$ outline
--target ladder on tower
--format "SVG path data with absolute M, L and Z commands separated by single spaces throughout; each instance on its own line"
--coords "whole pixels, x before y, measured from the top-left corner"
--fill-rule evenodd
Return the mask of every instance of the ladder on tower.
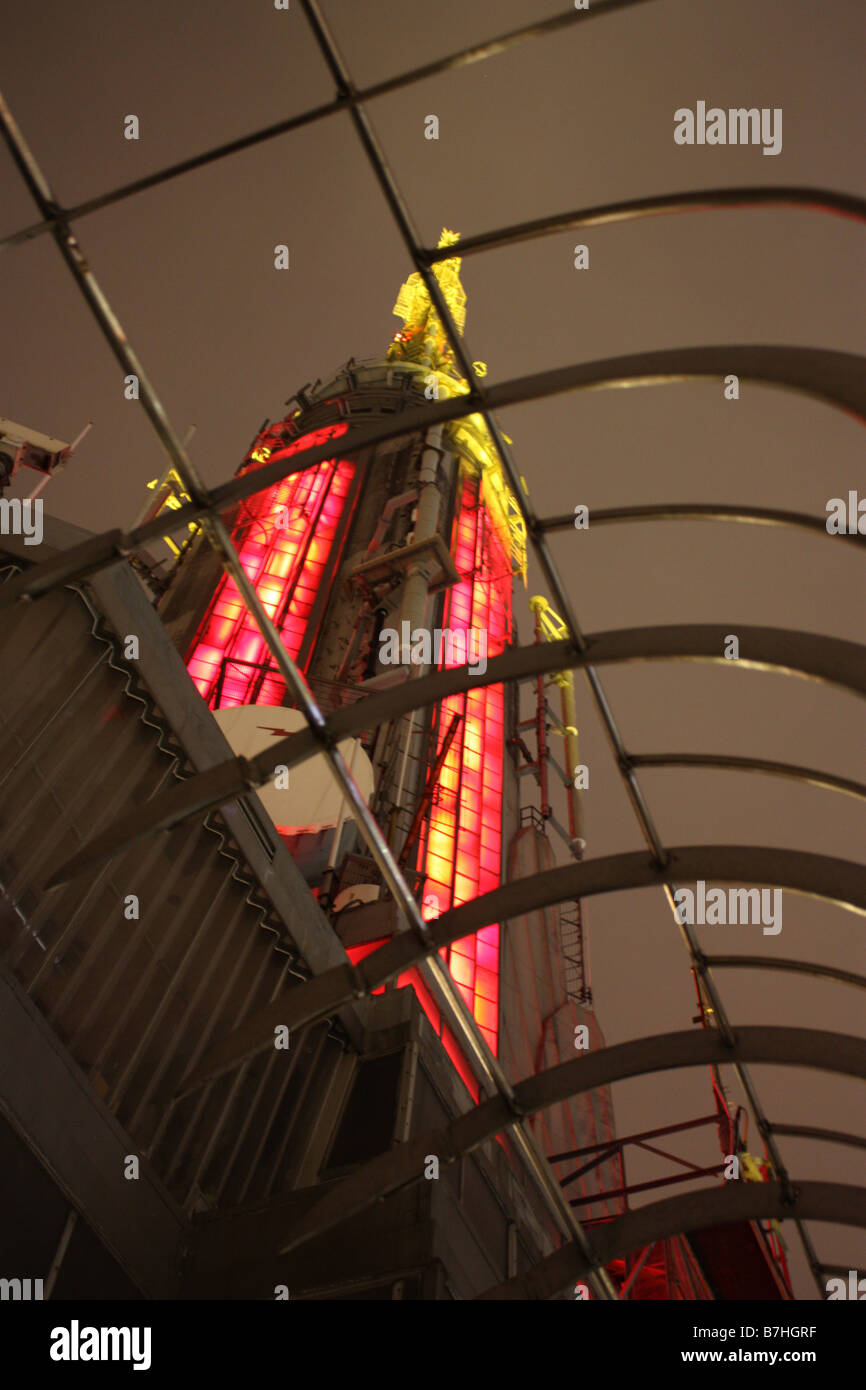
M 566 990 L 568 996 L 583 1007 L 592 1008 L 593 1003 L 591 987 L 589 981 L 588 956 L 584 934 L 581 904 L 580 900 L 576 899 L 560 908 L 560 926 L 562 951 L 565 962 Z

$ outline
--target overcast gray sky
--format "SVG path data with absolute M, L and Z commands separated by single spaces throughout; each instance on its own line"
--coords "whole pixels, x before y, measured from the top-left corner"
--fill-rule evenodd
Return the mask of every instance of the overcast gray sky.
M 434 244 L 443 225 L 466 234 L 570 208 L 682 190 L 757 183 L 814 185 L 865 195 L 863 55 L 866 15 L 860 0 L 652 0 L 370 103 L 369 112 L 424 241 Z M 179 431 L 196 424 L 191 454 L 208 483 L 231 475 L 264 417 L 279 418 L 286 396 L 347 359 L 380 356 L 397 325 L 390 308 L 410 265 L 347 115 L 337 115 L 78 221 L 77 237 Z M 809 211 L 737 210 L 660 218 L 550 237 L 463 261 L 470 352 L 489 364 L 489 381 L 641 349 L 756 341 L 862 351 L 866 228 Z M 150 0 L 145 4 L 7 0 L 1 87 L 59 199 L 71 204 L 333 96 L 332 85 L 296 0 L 287 13 L 265 0 Z M 862 426 L 806 397 L 745 385 L 733 403 L 714 385 L 694 385 L 566 396 L 501 414 L 539 514 L 653 501 L 741 501 L 824 514 L 828 499 L 864 485 Z M 692 620 L 789 627 L 864 641 L 864 559 L 850 547 L 799 532 L 707 522 L 597 528 L 555 536 L 554 549 L 585 631 Z M 140 405 L 123 400 L 122 376 L 49 237 L 0 255 L 4 329 L 0 413 L 69 441 L 89 419 L 95 426 L 69 469 L 45 493 L 47 510 L 93 530 L 131 523 L 164 459 Z M 605 669 L 602 678 L 631 751 L 710 750 L 799 762 L 865 781 L 863 707 L 849 694 L 775 674 L 694 664 L 652 663 Z M 666 844 L 748 843 L 799 848 L 864 861 L 864 804 L 816 788 L 742 774 L 661 770 L 640 777 Z M 661 892 L 647 890 L 593 899 L 587 906 L 596 1006 L 608 1043 L 689 1026 L 696 1004 L 686 956 Z M 442 0 L 435 4 L 332 0 L 324 6 L 355 81 L 362 85 L 571 6 L 563 0 Z M 726 971 L 718 976 L 733 1022 L 795 1024 L 864 1033 L 862 995 L 846 986 L 769 972 Z M 864 972 L 864 920 L 839 908 L 786 894 L 780 936 L 748 927 L 700 928 L 705 949 L 817 959 Z M 641 848 L 642 842 L 585 687 L 578 685 L 589 855 Z M 861 1086 L 841 1078 L 759 1066 L 754 1070 L 770 1119 L 865 1133 Z M 698 103 L 783 109 L 783 151 L 674 144 L 674 110 Z M 703 1069 L 615 1087 L 616 1117 L 621 1134 L 709 1112 L 709 1081 Z M 781 1140 L 793 1176 L 863 1182 L 862 1150 Z M 0 235 L 38 219 L 5 149 L 0 147 Z M 821 1260 L 866 1268 L 865 1234 L 812 1225 Z M 679 1150 L 700 1163 L 717 1161 L 710 1132 L 683 1141 Z M 793 1232 L 789 1236 L 799 1296 L 814 1297 Z M 648 1155 L 629 1166 L 635 1182 L 668 1171 Z M 291 271 L 274 271 L 274 244 L 290 246 Z M 589 244 L 590 269 L 574 270 L 575 242 Z M 126 115 L 139 116 L 140 140 L 122 138 Z M 426 115 L 439 116 L 439 141 L 424 140 Z M 517 598 L 521 634 L 531 632 L 525 598 Z

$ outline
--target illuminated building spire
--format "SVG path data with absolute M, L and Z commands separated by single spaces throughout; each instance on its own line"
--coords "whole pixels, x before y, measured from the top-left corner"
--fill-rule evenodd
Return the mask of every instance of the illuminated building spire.
M 396 333 L 388 353 L 389 359 L 397 358 L 427 366 L 457 378 L 453 356 L 441 323 L 420 273 L 414 271 L 401 287 L 392 313 L 404 320 L 404 328 Z M 464 331 L 466 316 L 466 294 L 459 275 L 461 258 L 455 257 L 437 263 L 433 269 L 448 308 L 460 332 Z M 438 245 L 444 247 L 456 244 L 460 234 L 443 228 Z
M 393 312 L 404 321 L 404 328 L 396 333 L 387 353 L 387 359 L 411 363 L 427 373 L 425 380 L 428 399 L 468 393 L 469 384 L 456 367 L 452 351 L 421 275 L 414 271 L 401 287 Z M 467 468 L 485 478 L 485 500 L 506 551 L 510 555 L 513 572 L 521 574 L 526 582 L 526 542 L 525 525 L 482 417 L 476 413 L 446 426 L 445 434 Z M 466 294 L 460 279 L 461 258 L 456 256 L 435 264 L 434 273 L 457 328 L 462 335 L 466 319 Z M 444 247 L 456 244 L 460 234 L 443 228 L 438 245 Z M 473 362 L 476 376 L 485 377 L 488 368 L 483 362 Z

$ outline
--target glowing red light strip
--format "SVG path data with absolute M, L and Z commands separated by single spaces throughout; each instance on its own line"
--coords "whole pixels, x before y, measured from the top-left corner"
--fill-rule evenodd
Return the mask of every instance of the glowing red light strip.
M 424 854 L 424 900 L 434 899 L 430 915 L 437 915 L 496 887 L 501 883 L 503 766 L 504 762 L 504 690 L 500 684 L 446 699 L 439 709 L 439 749 L 455 712 L 462 718 L 440 774 L 438 800 L 432 807 Z M 501 653 L 511 633 L 511 570 L 483 502 L 478 482 L 464 478 L 455 528 L 454 559 L 463 579 L 449 591 L 443 624 L 453 632 L 484 632 L 487 637 L 487 660 Z M 492 925 L 442 951 L 451 972 L 492 1052 L 498 1050 L 499 925 Z M 477 1093 L 461 1054 L 458 1067 L 456 1042 L 450 1038 L 449 1054 L 472 1092 Z M 417 992 L 416 971 L 400 977 L 397 984 L 412 983 Z M 425 1008 L 438 1033 L 442 1027 L 438 1014 Z
M 248 501 L 233 533 L 241 562 L 269 616 L 275 620 L 290 657 L 297 658 L 342 513 L 355 465 L 333 460 L 291 476 Z M 189 654 L 187 666 L 200 693 L 214 708 L 249 704 L 281 704 L 286 686 L 277 672 L 267 671 L 263 679 L 260 668 L 268 661 L 266 645 L 242 601 L 233 580 L 223 576 Z M 307 435 L 280 452 L 286 456 L 346 432 L 347 425 L 337 425 Z M 220 687 L 220 671 L 226 663 Z

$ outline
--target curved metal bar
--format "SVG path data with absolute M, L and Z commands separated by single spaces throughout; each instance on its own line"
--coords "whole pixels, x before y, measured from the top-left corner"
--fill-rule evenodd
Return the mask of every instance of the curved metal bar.
M 591 510 L 590 517 L 593 526 L 631 522 L 683 520 L 712 520 L 804 529 L 835 540 L 841 539 L 861 548 L 866 548 L 866 535 L 856 534 L 829 535 L 826 525 L 826 518 L 781 509 L 731 504 L 697 503 L 659 503 L 639 506 L 625 506 Z M 574 529 L 574 513 L 538 519 L 538 530 L 542 533 Z
M 866 1137 L 846 1132 L 805 1125 L 769 1123 L 767 1127 L 771 1133 L 790 1137 L 815 1139 L 819 1141 L 866 1149 Z
M 866 200 L 854 196 L 820 188 L 789 186 L 743 186 L 678 193 L 623 201 L 559 213 L 460 239 L 459 254 L 463 257 L 560 233 L 575 228 L 631 221 L 653 216 L 683 212 L 756 207 L 797 207 L 866 221 Z M 454 255 L 453 249 L 436 247 L 422 250 L 421 255 L 427 264 L 432 265 Z
M 668 349 L 572 365 L 492 385 L 483 392 L 433 402 L 350 433 L 340 441 L 339 456 L 348 457 L 361 448 L 440 422 L 461 418 L 481 407 L 487 413 L 502 407 L 575 391 L 667 384 L 699 380 L 722 380 L 731 372 L 746 380 L 807 395 L 844 411 L 866 424 L 866 357 L 822 349 L 742 344 L 738 345 Z M 126 533 L 111 530 L 70 549 L 57 558 L 32 567 L 26 574 L 4 586 L 0 606 L 97 571 L 159 536 L 182 529 L 211 511 L 216 511 L 268 487 L 287 476 L 334 456 L 334 441 L 287 458 L 276 456 L 263 467 L 241 474 L 203 495 L 204 501 L 193 502 Z M 531 531 L 537 546 L 544 542 L 535 518 L 530 516 Z
M 438 948 L 491 924 L 564 901 L 604 893 L 667 883 L 672 879 L 682 882 L 714 879 L 722 882 L 770 885 L 828 901 L 866 915 L 866 865 L 803 851 L 740 845 L 681 846 L 670 849 L 666 868 L 655 865 L 643 849 L 571 864 L 515 880 L 442 915 L 432 923 L 431 937 Z M 362 963 L 361 969 L 375 962 L 380 952 L 371 953 Z
M 783 629 L 737 625 L 742 655 L 736 664 L 723 656 L 728 627 L 710 624 L 616 630 L 587 635 L 585 649 L 579 652 L 567 641 L 512 648 L 488 662 L 484 673 L 471 673 L 467 666 L 436 672 L 346 706 L 328 718 L 323 729 L 331 744 L 465 690 L 568 668 L 586 668 L 629 660 L 662 659 L 708 660 L 726 665 L 783 671 L 828 682 L 866 697 L 866 649 L 841 639 Z M 276 742 L 268 751 L 251 760 L 233 759 L 195 776 L 141 806 L 80 849 L 46 880 L 46 888 L 54 888 L 86 869 L 106 861 L 131 844 L 160 829 L 165 829 L 267 782 L 279 764 L 290 768 L 321 752 L 321 741 L 307 728 Z
M 523 1081 L 515 1087 L 515 1098 L 526 1116 L 564 1100 L 623 1079 L 704 1064 L 765 1063 L 813 1067 L 825 1071 L 866 1078 L 866 1040 L 815 1030 L 758 1026 L 736 1028 L 734 1047 L 729 1047 L 715 1030 L 689 1030 L 634 1040 L 581 1057 Z M 369 1207 L 375 1201 L 423 1177 L 425 1156 L 436 1155 L 441 1165 L 452 1162 L 516 1121 L 499 1096 L 470 1110 L 447 1125 L 382 1154 L 333 1187 L 299 1219 L 288 1203 L 285 1212 L 275 1211 L 275 1234 L 283 1254 Z
M 583 1092 L 643 1074 L 698 1064 L 706 1058 L 707 1064 L 724 1065 L 744 1062 L 802 1066 L 858 1078 L 866 1074 L 866 1039 L 845 1034 L 810 1029 L 758 1025 L 734 1028 L 734 1044 L 730 1047 L 716 1030 L 684 1031 L 647 1037 L 586 1054 L 525 1079 L 515 1087 L 515 1102 L 527 1114 L 533 1114 Z
M 634 767 L 705 767 L 761 773 L 783 777 L 866 800 L 866 784 L 815 769 L 797 765 L 742 756 L 693 753 L 671 753 L 667 754 L 629 754 L 629 763 Z
M 788 958 L 732 955 L 705 956 L 704 965 L 709 969 L 730 968 L 763 969 L 795 972 L 828 979 L 866 989 L 866 977 L 843 969 L 819 963 L 801 961 Z
M 571 666 L 601 665 L 623 661 L 673 658 L 718 661 L 727 667 L 777 669 L 825 681 L 845 688 L 860 695 L 866 695 L 866 648 L 852 642 L 798 631 L 734 623 L 733 628 L 740 640 L 740 658 L 736 662 L 723 657 L 724 641 L 732 630 L 730 624 L 679 624 L 661 627 L 622 629 L 586 635 L 586 650 L 570 662 Z
M 866 1188 L 834 1183 L 802 1181 L 796 1183 L 793 1202 L 787 1201 L 780 1182 L 729 1182 L 722 1186 L 704 1188 L 644 1206 L 593 1229 L 595 1249 L 605 1263 L 666 1238 L 717 1225 L 766 1219 L 784 1220 L 794 1218 L 866 1227 Z M 540 1300 L 552 1298 L 570 1285 L 586 1278 L 590 1270 L 579 1249 L 569 1244 L 537 1263 L 530 1272 L 493 1288 L 480 1297 L 482 1301 L 507 1299 Z

